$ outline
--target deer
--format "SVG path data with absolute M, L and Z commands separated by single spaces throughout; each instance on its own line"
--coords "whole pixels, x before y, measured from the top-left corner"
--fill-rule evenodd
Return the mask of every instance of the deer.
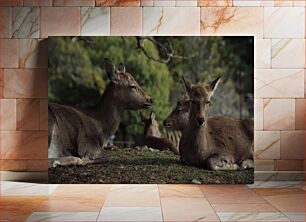
M 254 168 L 253 159 L 253 142 L 254 138 L 253 131 L 253 121 L 249 120 L 239 120 L 227 117 L 220 116 L 212 117 L 208 117 L 208 110 L 210 105 L 210 101 L 220 81 L 220 77 L 218 77 L 206 86 L 196 86 L 182 76 L 189 100 L 186 99 L 179 103 L 176 108 L 165 121 L 166 126 L 183 130 L 179 145 L 180 160 L 184 164 L 191 165 L 212 170 L 232 170 Z M 188 121 L 185 120 L 187 114 Z M 180 118 L 182 121 L 179 123 Z M 182 112 L 177 112 L 180 111 L 185 110 Z
M 149 117 L 146 117 L 141 111 L 140 114 L 141 120 L 144 124 L 144 131 L 142 135 L 139 135 L 135 137 L 135 146 L 145 146 L 156 149 L 161 150 L 169 150 L 173 152 L 174 154 L 178 155 L 178 148 L 174 145 L 172 141 L 167 138 L 163 136 L 159 129 L 159 125 L 156 119 L 155 118 L 155 113 L 151 112 Z
M 53 103 L 48 103 L 48 148 L 49 166 L 54 167 L 58 166 L 81 165 L 96 163 L 101 163 L 107 161 L 108 159 L 103 148 L 107 145 L 108 138 L 116 132 L 119 126 L 124 111 L 129 110 L 133 110 L 146 109 L 152 106 L 153 102 L 152 100 L 139 85 L 130 73 L 126 72 L 125 66 L 121 63 L 116 67 L 110 59 L 105 58 L 104 65 L 107 75 L 110 81 L 99 101 L 95 106 L 87 108 L 81 108 Z

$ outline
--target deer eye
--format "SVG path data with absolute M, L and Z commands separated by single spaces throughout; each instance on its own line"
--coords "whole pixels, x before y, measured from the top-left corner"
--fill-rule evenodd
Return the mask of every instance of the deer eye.
M 206 104 L 208 104 L 208 105 L 212 103 L 209 101 L 207 101 Z
M 130 85 L 129 88 L 135 90 L 137 89 L 136 85 Z

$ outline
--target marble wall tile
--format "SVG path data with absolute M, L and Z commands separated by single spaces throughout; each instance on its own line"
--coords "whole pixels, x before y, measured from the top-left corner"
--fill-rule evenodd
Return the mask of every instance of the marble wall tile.
M 34 212 L 25 220 L 28 221 L 41 221 L 45 220 L 50 221 L 83 221 L 85 222 L 96 221 L 97 218 L 99 214 L 99 212 Z
M 96 6 L 126 6 L 124 7 L 131 6 L 140 6 L 140 1 L 142 0 L 96 0 Z
M 26 171 L 27 169 L 27 160 L 15 160 L 5 159 L 1 159 L 0 162 L 0 170 L 5 171 L 14 171 L 16 172 L 21 171 Z
M 304 169 L 304 161 L 302 160 L 275 160 L 275 170 L 280 171 L 303 171 Z
M 198 6 L 207 7 L 212 6 L 216 6 L 223 7 L 232 6 L 233 4 L 233 0 L 198 0 Z
M 259 0 L 233 0 L 233 6 L 236 7 L 245 6 L 252 7 L 250 6 L 255 6 L 259 7 L 261 3 L 261 1 Z
M 12 10 L 12 37 L 15 38 L 39 38 L 39 30 L 40 12 L 39 7 L 13 7 Z
M 47 69 L 5 69 L 4 72 L 4 97 L 7 98 L 47 98 L 48 76 Z
M 279 211 L 270 204 L 266 203 L 261 203 L 263 204 L 212 204 L 212 205 L 216 212 L 276 212 Z
M 306 98 L 306 68 L 304 71 L 304 98 Z M 306 59 L 306 58 L 305 57 L 305 59 Z
M 295 127 L 295 100 L 293 99 L 264 99 L 264 130 L 288 130 L 292 129 L 292 131 Z
M 301 130 L 305 129 L 305 99 L 296 99 L 295 102 L 295 129 L 297 130 Z
M 3 69 L 0 69 L 0 100 L 3 96 Z
M 280 159 L 280 132 L 278 131 L 255 131 L 254 138 L 254 158 L 257 159 L 265 159 L 269 160 L 274 159 Z
M 255 35 L 255 37 L 260 38 L 263 36 L 263 8 L 259 7 L 201 7 L 201 34 L 204 35 Z
M 110 35 L 110 8 L 108 7 L 82 7 L 81 10 L 81 35 L 87 36 L 91 35 L 93 36 L 106 35 Z
M 270 6 L 274 6 L 274 0 L 261 0 L 261 6 L 265 6 L 266 7 Z
M 39 130 L 39 115 L 40 101 L 37 99 L 17 99 L 17 130 Z
M 41 10 L 41 38 L 45 38 L 49 36 L 57 36 L 55 35 L 64 36 L 76 36 L 80 35 L 80 8 L 78 7 L 42 7 Z M 61 21 L 66 21 L 64 22 Z M 60 25 L 57 24 L 62 24 Z
M 11 36 L 11 19 L 12 21 L 11 8 L 9 7 L 0 7 L 0 38 L 10 38 Z
M 306 2 L 303 0 L 293 0 L 293 6 L 298 7 L 305 7 L 306 6 Z
M 140 4 L 142 5 L 140 6 L 147 6 L 145 7 L 149 6 L 153 6 L 154 2 L 154 0 L 141 0 Z
M 0 68 L 18 68 L 18 40 L 12 39 L 0 39 Z
M 298 7 L 265 7 L 264 10 L 264 38 L 304 38 L 305 26 L 305 9 Z
M 304 155 L 305 143 L 304 139 L 305 137 L 305 131 L 282 131 L 281 134 L 281 159 L 286 159 L 286 160 L 290 159 L 294 159 L 296 160 L 300 159 L 304 159 Z
M 170 197 L 179 198 L 203 198 L 204 196 L 203 194 L 197 185 L 193 185 L 185 184 L 181 185 L 171 184 L 161 184 L 163 185 L 158 185 L 159 189 L 159 196 L 162 198 L 172 198 Z
M 16 130 L 16 118 L 17 120 L 16 113 L 16 100 L 14 99 L 1 99 L 0 102 L 0 118 L 1 116 L 0 123 L 0 129 L 3 130 Z
M 305 40 L 303 39 L 272 39 L 272 68 L 304 68 L 305 66 Z M 287 59 L 289 58 L 295 58 L 293 59 Z
M 261 160 L 255 159 L 254 162 L 254 170 L 257 171 L 274 171 L 274 160 Z
M 53 0 L 53 6 L 63 6 L 67 7 L 72 6 L 95 6 L 95 0 Z
M 176 6 L 189 7 L 196 7 L 197 5 L 197 0 L 176 0 L 175 4 Z
M 32 131 L 1 131 L 1 157 L 5 159 L 31 159 L 35 156 L 36 159 L 47 159 L 48 142 L 47 138 L 48 136 L 47 131 L 42 131 L 38 132 Z
M 23 0 L 24 6 L 52 6 L 52 0 Z
M 39 115 L 39 129 L 42 130 L 48 130 L 48 100 L 46 99 L 42 99 L 40 100 Z
M 23 4 L 23 0 L 1 0 L 0 3 L 0 7 L 15 6 L 22 6 Z
M 263 130 L 263 99 L 255 99 L 254 102 L 254 129 L 257 130 Z
M 153 0 L 153 3 L 154 7 L 164 7 L 169 6 L 169 7 L 173 6 L 171 7 L 175 6 L 175 4 L 176 0 Z
M 256 69 L 255 86 L 255 97 L 258 98 L 304 98 L 304 69 Z M 289 87 L 293 85 L 295 87 Z
M 293 0 L 274 0 L 274 6 L 277 7 L 288 7 L 293 6 Z
M 255 54 L 256 55 L 255 60 L 255 67 L 258 68 L 271 68 L 271 40 L 269 39 L 256 39 L 255 42 L 256 51 Z
M 43 160 L 38 160 L 32 159 L 34 160 L 27 160 L 27 171 L 34 172 L 39 172 L 48 171 L 48 161 L 47 159 Z
M 111 10 L 111 26 L 110 31 L 111 29 L 111 35 L 142 35 L 142 8 L 140 7 L 112 7 Z
M 222 220 L 220 221 L 273 221 L 277 222 L 286 221 L 290 221 L 290 219 L 280 212 L 251 212 L 253 213 L 245 212 L 222 212 L 218 213 L 218 217 Z
M 146 35 L 200 35 L 200 8 L 192 7 L 143 7 L 143 34 Z
M 48 66 L 48 60 L 47 56 L 48 52 L 48 44 L 46 39 L 42 40 L 36 39 L 20 39 L 19 42 L 19 68 L 47 68 Z

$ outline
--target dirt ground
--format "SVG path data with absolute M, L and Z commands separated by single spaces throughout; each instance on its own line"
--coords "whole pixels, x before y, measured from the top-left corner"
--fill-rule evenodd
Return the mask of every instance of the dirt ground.
M 179 157 L 168 151 L 159 151 L 146 148 L 142 149 L 126 148 L 122 149 L 118 148 L 113 148 L 106 151 L 110 159 L 107 163 L 82 166 L 61 167 L 49 168 L 49 183 L 92 183 L 115 184 L 123 183 L 128 184 L 155 184 L 172 183 L 183 184 L 187 183 L 206 184 L 233 184 L 237 183 L 242 184 L 248 184 L 253 183 L 254 172 L 252 169 L 240 171 L 211 171 L 189 166 L 183 165 L 179 162 Z

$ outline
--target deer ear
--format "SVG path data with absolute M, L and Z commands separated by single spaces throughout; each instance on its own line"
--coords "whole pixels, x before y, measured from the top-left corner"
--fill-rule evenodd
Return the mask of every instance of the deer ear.
M 105 58 L 104 63 L 105 69 L 109 79 L 114 82 L 118 82 L 119 81 L 119 77 L 116 71 L 115 66 L 111 60 L 107 58 Z
M 144 112 L 140 112 L 141 121 L 145 123 L 147 121 L 147 117 L 142 113 Z
M 153 112 L 151 112 L 150 117 L 151 120 L 155 120 L 155 113 Z
M 121 73 L 125 73 L 126 72 L 125 67 L 121 62 L 117 67 L 118 71 Z
M 183 76 L 182 77 L 183 81 L 188 95 L 190 95 L 192 87 L 192 85 L 190 81 Z
M 212 96 L 217 87 L 220 81 L 220 78 L 222 77 L 219 76 L 209 84 L 209 88 L 211 93 Z

